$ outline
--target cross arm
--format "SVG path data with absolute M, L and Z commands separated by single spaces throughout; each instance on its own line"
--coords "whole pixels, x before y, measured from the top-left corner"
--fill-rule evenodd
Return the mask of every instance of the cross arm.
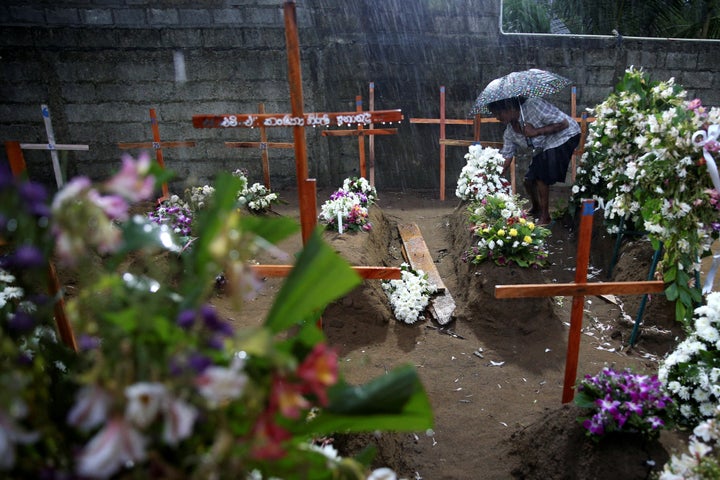
M 363 279 L 378 279 L 383 280 L 402 279 L 400 267 L 360 267 L 356 266 L 352 269 Z M 287 277 L 292 269 L 293 265 L 251 265 L 252 270 L 257 274 L 264 277 Z
M 503 285 L 495 286 L 495 298 L 517 298 L 563 296 L 606 295 L 606 294 L 627 295 L 650 293 L 661 293 L 664 289 L 664 281 L 616 282 L 549 284 Z
M 152 148 L 167 148 L 188 147 L 192 147 L 196 146 L 196 142 L 192 141 L 168 141 L 164 142 L 134 142 L 136 143 L 128 142 L 118 143 L 118 147 L 122 149 Z
M 290 114 L 227 114 L 215 115 L 211 114 L 193 115 L 192 120 L 194 128 L 247 128 L 264 127 L 325 126 L 335 125 L 383 123 L 399 122 L 404 118 L 400 109 L 393 110 L 379 110 L 364 112 L 339 112 L 317 113 L 306 113 L 301 117 L 294 117 Z

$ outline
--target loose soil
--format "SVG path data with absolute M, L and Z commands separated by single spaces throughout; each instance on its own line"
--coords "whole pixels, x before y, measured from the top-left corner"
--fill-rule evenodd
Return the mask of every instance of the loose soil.
M 582 411 L 571 403 L 561 403 L 572 298 L 494 299 L 495 285 L 572 282 L 575 276 L 576 222 L 568 215 L 551 223 L 550 265 L 543 269 L 501 267 L 486 263 L 478 266 L 462 262 L 462 253 L 470 247 L 472 239 L 466 223 L 465 208 L 454 197 L 440 202 L 436 193 L 380 192 L 380 201 L 371 208 L 372 231 L 368 233 L 324 233 L 326 240 L 353 265 L 376 266 L 399 266 L 404 260 L 397 224 L 414 222 L 418 225 L 439 272 L 457 305 L 453 320 L 442 329 L 429 315 L 411 326 L 395 320 L 388 301 L 378 280 L 369 280 L 329 306 L 321 317 L 329 343 L 338 349 L 342 375 L 351 383 L 364 383 L 402 364 L 414 364 L 430 399 L 435 419 L 433 429 L 426 432 L 336 436 L 335 445 L 346 456 L 371 443 L 377 446 L 376 466 L 390 466 L 404 479 L 646 479 L 661 468 L 675 450 L 684 448 L 685 432 L 663 432 L 658 441 L 647 442 L 632 435 L 615 435 L 593 443 L 576 420 Z M 629 367 L 638 372 L 657 373 L 658 360 L 673 348 L 681 332 L 674 320 L 674 307 L 661 295 L 653 295 L 645 306 L 637 343 L 631 348 L 628 343 L 640 308 L 641 297 L 585 297 L 578 377 L 599 372 L 604 366 Z M 601 213 L 595 213 L 590 268 L 591 281 L 627 281 L 647 279 L 653 252 L 648 241 L 625 239 L 616 253 L 615 238 L 603 233 Z M 283 280 L 267 278 L 258 297 L 236 312 L 228 298 L 219 294 L 213 303 L 238 326 L 260 324 Z M 281 191 L 281 198 L 288 203 L 274 209 L 274 213 L 299 219 L 296 191 Z M 279 246 L 292 255 L 302 247 L 299 234 Z M 567 187 L 555 186 L 552 200 L 567 198 Z M 284 263 L 268 256 L 257 258 L 262 263 Z M 326 200 L 331 192 L 318 192 L 318 206 Z

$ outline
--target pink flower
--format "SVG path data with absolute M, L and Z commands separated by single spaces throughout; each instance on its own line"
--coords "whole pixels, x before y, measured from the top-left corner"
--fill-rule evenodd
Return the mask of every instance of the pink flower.
M 68 414 L 67 419 L 68 424 L 76 427 L 83 431 L 87 431 L 101 424 L 106 421 L 109 408 L 112 401 L 111 395 L 103 389 L 95 385 L 84 386 L 78 393 L 75 404 Z
M 93 437 L 80 454 L 77 464 L 77 473 L 82 476 L 94 478 L 109 478 L 122 468 L 145 460 L 146 456 L 145 446 L 147 441 L 141 434 L 122 418 L 114 418 L 105 427 Z
M 125 154 L 122 158 L 123 165 L 120 171 L 105 184 L 105 188 L 109 191 L 119 195 L 131 202 L 136 202 L 148 199 L 153 195 L 155 181 L 153 176 L 147 174 L 149 170 L 150 160 L 148 153 L 144 152 L 139 156 L 137 162 L 129 155 Z
M 108 195 L 102 196 L 95 189 L 88 191 L 88 199 L 100 208 L 110 219 L 124 221 L 128 219 L 128 212 L 129 206 L 126 200 L 120 196 L 116 195 Z

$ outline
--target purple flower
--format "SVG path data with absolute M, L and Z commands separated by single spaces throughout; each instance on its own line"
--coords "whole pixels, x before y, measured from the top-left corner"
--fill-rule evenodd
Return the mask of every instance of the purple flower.
M 42 216 L 48 216 L 50 212 L 48 204 L 47 205 L 48 195 L 44 186 L 38 183 L 28 181 L 20 184 L 18 192 L 25 208 L 31 214 Z
M 196 315 L 195 310 L 184 310 L 178 314 L 176 321 L 177 325 L 185 329 L 190 329 L 193 325 L 195 321 Z
M 599 414 L 595 414 L 592 418 L 586 419 L 583 423 L 583 427 L 588 430 L 591 434 L 598 435 L 603 435 L 605 431 L 603 420 L 602 416 Z
M 101 346 L 101 341 L 99 337 L 89 335 L 85 334 L 81 334 L 78 339 L 78 346 L 81 351 L 88 351 L 97 349 Z
M 38 247 L 31 245 L 21 245 L 10 255 L 0 259 L 0 267 L 5 268 L 12 268 L 25 269 L 41 267 L 45 265 L 46 261 L 42 251 Z
M 12 315 L 8 321 L 8 327 L 12 330 L 18 333 L 25 333 L 30 331 L 34 328 L 35 324 L 35 319 L 29 314 L 25 312 L 19 311 Z
M 620 403 L 619 401 L 615 400 L 608 394 L 602 399 L 596 400 L 596 404 L 600 407 L 601 412 L 606 412 L 612 415 L 617 414 Z
M 664 426 L 664 421 L 660 418 L 656 416 L 651 416 L 646 419 L 647 423 L 649 423 L 650 424 L 652 429 L 658 429 Z
M 195 352 L 189 355 L 188 364 L 192 369 L 198 373 L 202 373 L 209 367 L 212 365 L 212 360 L 208 357 L 204 355 L 197 352 Z

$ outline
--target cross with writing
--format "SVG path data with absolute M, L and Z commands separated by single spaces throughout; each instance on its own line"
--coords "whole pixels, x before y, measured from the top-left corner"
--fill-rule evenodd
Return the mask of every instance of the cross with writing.
M 306 243 L 317 222 L 317 213 L 315 180 L 308 177 L 305 131 L 306 126 L 318 126 L 362 124 L 369 124 L 373 122 L 387 122 L 400 121 L 403 117 L 399 110 L 360 112 L 303 113 L 302 81 L 300 67 L 299 50 L 295 5 L 295 1 L 287 1 L 283 4 L 288 58 L 288 72 L 291 102 L 291 114 L 266 114 L 194 115 L 192 119 L 194 128 L 234 128 L 238 127 L 253 128 L 261 126 L 268 127 L 292 127 L 293 131 L 300 212 L 303 243 Z M 363 279 L 401 279 L 401 270 L 397 267 L 353 267 Z M 254 265 L 253 270 L 264 276 L 286 277 L 292 267 L 288 265 Z
M 156 159 L 160 167 L 164 169 L 165 167 L 162 148 L 189 147 L 193 147 L 197 144 L 191 141 L 176 141 L 164 142 L 160 140 L 159 127 L 155 108 L 150 108 L 151 127 L 153 136 L 153 142 L 118 143 L 118 147 L 122 149 L 153 148 L 156 153 Z M 163 183 L 162 188 L 162 199 L 169 199 L 169 193 L 167 183 Z
M 358 144 L 360 167 L 360 177 L 367 178 L 365 155 L 365 145 L 364 136 L 372 138 L 376 135 L 390 135 L 397 134 L 397 128 L 387 128 L 375 129 L 371 121 L 369 129 L 365 130 L 363 123 L 358 123 L 356 130 L 326 130 L 322 132 L 323 136 L 358 136 Z M 362 113 L 362 100 L 361 96 L 356 96 L 356 112 Z M 373 180 L 371 183 L 374 187 L 374 153 L 372 162 L 373 174 Z M 401 114 L 400 119 L 403 118 Z
M 314 193 L 308 191 L 313 180 L 308 179 L 307 157 L 305 135 L 305 128 L 309 126 L 316 127 L 327 127 L 331 125 L 341 126 L 345 125 L 399 122 L 402 118 L 401 110 L 382 110 L 367 112 L 347 112 L 303 113 L 301 101 L 299 105 L 293 105 L 293 113 L 265 114 L 226 114 L 218 115 L 206 114 L 193 116 L 192 120 L 194 128 L 257 128 L 261 126 L 268 127 L 289 127 L 293 128 L 295 154 L 296 158 L 296 174 L 298 178 L 298 191 L 300 199 L 302 236 L 305 242 L 308 238 L 316 223 L 316 208 L 312 205 L 316 201 Z M 296 95 L 302 95 L 301 87 L 293 84 L 291 78 L 291 101 L 294 90 Z M 299 102 L 292 100 L 294 104 Z
M 567 403 L 573 399 L 576 379 L 583 317 L 584 295 L 604 295 L 608 294 L 627 295 L 662 292 L 664 288 L 664 281 L 611 282 L 587 283 L 587 279 L 594 208 L 595 200 L 587 199 L 582 202 L 581 218 L 576 259 L 576 270 L 575 283 L 557 284 L 497 285 L 495 291 L 495 298 L 515 298 L 561 296 L 572 296 L 571 317 L 565 368 L 562 402 Z
M 58 150 L 86 151 L 89 150 L 89 145 L 83 145 L 56 144 L 53 127 L 51 121 L 49 109 L 47 105 L 41 104 L 41 110 L 45 126 L 48 140 L 48 144 L 39 144 L 19 143 L 20 150 L 49 150 L 50 152 L 57 187 L 61 188 L 64 183 L 58 157 Z M 15 156 L 20 151 L 14 150 Z
M 233 148 L 259 148 L 262 155 L 262 164 L 264 184 L 267 189 L 271 189 L 270 181 L 268 148 L 282 148 L 289 149 L 293 148 L 293 143 L 289 142 L 268 142 L 266 128 L 264 125 L 260 125 L 259 128 L 261 135 L 261 142 L 225 142 L 225 146 Z M 260 103 L 258 107 L 258 114 L 265 114 L 265 107 L 263 103 Z

